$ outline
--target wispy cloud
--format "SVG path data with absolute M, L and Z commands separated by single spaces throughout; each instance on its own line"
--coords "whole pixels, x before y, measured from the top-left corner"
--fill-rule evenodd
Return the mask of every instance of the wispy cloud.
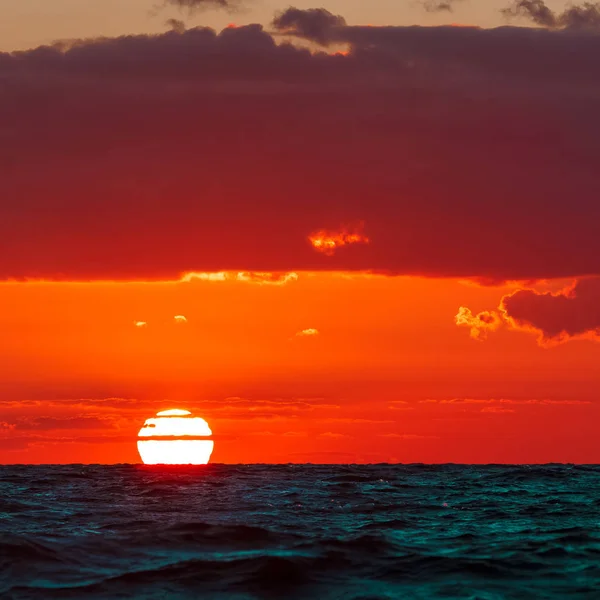
M 308 433 L 304 431 L 288 431 L 283 434 L 284 437 L 298 438 L 301 437 L 307 437 Z
M 163 0 L 163 5 L 176 7 L 191 14 L 201 11 L 211 10 L 224 10 L 230 12 L 237 10 L 240 6 L 241 2 L 237 0 Z
M 482 414 L 483 413 L 506 414 L 514 413 L 515 411 L 514 409 L 498 406 L 488 406 L 481 409 Z
M 378 434 L 378 438 L 379 437 L 391 439 L 416 440 L 427 439 L 439 439 L 439 436 L 418 434 L 407 434 L 393 432 Z
M 534 406 L 538 407 L 559 406 L 582 406 L 591 405 L 591 401 L 582 400 L 560 399 L 537 399 L 533 398 L 527 399 L 495 398 L 444 398 L 440 399 L 432 399 L 420 400 L 418 404 L 428 404 L 447 407 L 450 408 L 454 406 L 464 408 L 471 406 L 473 411 L 479 407 L 480 412 L 503 412 L 496 409 L 503 407 L 509 410 L 507 407 L 518 406 Z
M 75 416 L 28 416 L 15 419 L 14 429 L 18 431 L 23 430 L 50 431 L 96 429 L 103 431 L 116 428 L 116 418 L 105 416 L 73 415 Z
M 180 280 L 182 282 L 203 281 L 212 282 L 233 282 L 233 281 L 263 285 L 284 285 L 291 282 L 297 281 L 299 278 L 298 274 L 294 272 L 258 272 L 244 271 L 242 272 L 216 272 L 212 273 L 194 272 L 185 273 Z
M 410 405 L 408 402 L 404 401 L 393 401 L 388 405 L 388 409 L 392 410 L 401 411 L 407 411 L 414 410 L 414 406 Z
M 449 12 L 453 12 L 455 4 L 461 0 L 422 0 L 421 3 L 426 12 L 432 13 Z

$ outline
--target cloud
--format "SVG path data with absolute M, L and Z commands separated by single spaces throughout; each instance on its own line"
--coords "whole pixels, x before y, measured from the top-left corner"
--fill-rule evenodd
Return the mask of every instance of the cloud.
M 470 327 L 470 334 L 473 339 L 482 340 L 487 338 L 488 332 L 497 330 L 502 323 L 500 315 L 494 311 L 483 311 L 475 315 L 472 312 L 469 308 L 460 306 L 458 314 L 455 317 L 455 321 L 458 326 Z
M 504 414 L 510 414 L 515 412 L 515 410 L 513 409 L 503 407 L 495 406 L 488 406 L 481 409 L 482 414 L 483 413 Z
M 348 245 L 359 244 L 366 244 L 370 243 L 370 239 L 363 234 L 364 224 L 360 223 L 352 227 L 342 227 L 339 231 L 322 230 L 312 233 L 309 237 L 310 242 L 315 250 L 329 256 L 333 256 L 337 249 Z
M 337 411 L 340 407 L 334 404 L 289 399 L 269 400 L 235 399 L 227 399 L 223 401 L 213 401 L 203 402 L 196 407 L 191 406 L 196 411 L 211 419 L 234 420 L 285 420 L 316 411 L 321 411 L 325 413 L 332 411 Z
M 394 423 L 396 421 L 390 420 L 381 420 L 364 418 L 356 417 L 342 417 L 340 418 L 321 418 L 320 421 L 322 423 L 328 422 L 327 423 L 349 424 L 372 425 L 378 425 Z
M 349 435 L 336 432 L 331 432 L 330 431 L 326 432 L 320 433 L 318 437 L 322 438 L 339 439 L 349 438 L 353 437 Z
M 538 292 L 534 290 L 519 290 L 502 298 L 501 307 L 505 318 L 514 329 L 534 332 L 538 337 L 538 342 L 543 346 L 551 346 L 573 339 L 585 339 L 600 341 L 600 278 L 588 278 L 577 281 L 575 285 L 558 292 Z
M 453 12 L 454 8 L 454 4 L 459 0 L 423 0 L 421 3 L 426 12 L 432 13 L 445 12 Z
M 414 407 L 410 405 L 409 406 L 409 402 L 397 400 L 399 401 L 392 401 L 388 406 L 388 410 L 405 411 L 414 410 Z
M 264 285 L 283 285 L 290 282 L 298 280 L 298 276 L 295 272 L 285 273 L 267 273 L 245 272 L 241 272 L 236 275 L 236 280 Z
M 36 435 L 12 435 L 10 436 L 0 436 L 0 447 L 3 451 L 7 452 L 23 450 L 34 445 L 42 445 L 52 443 L 53 439 L 50 439 L 44 436 Z
M 231 12 L 237 10 L 239 6 L 239 2 L 236 0 L 163 0 L 165 6 L 173 6 L 186 11 L 192 14 L 199 11 L 214 9 L 221 9 Z
M 596 31 L 600 31 L 600 3 L 585 2 L 580 5 L 571 5 L 560 14 L 558 21 L 562 27 L 574 29 L 580 29 Z
M 217 32 L 204 28 L 110 39 L 83 40 L 0 56 L 0 114 L 4 115 L 0 148 L 0 280 L 177 280 L 188 273 L 283 273 L 326 270 L 502 280 L 600 275 L 600 241 L 596 224 L 600 218 L 597 140 L 600 37 L 581 32 L 533 28 L 391 27 L 350 26 L 321 12 L 315 34 L 310 14 L 281 21 L 299 34 L 349 48 L 345 56 L 279 44 L 257 24 Z M 332 253 L 318 252 L 308 238 L 316 232 L 338 232 L 341 223 L 366 222 L 370 243 L 348 244 Z
M 585 2 L 579 5 L 573 4 L 569 5 L 560 14 L 553 11 L 541 0 L 516 0 L 513 5 L 502 10 L 503 14 L 508 17 L 518 17 L 527 18 L 537 25 L 553 29 L 571 29 L 600 31 L 600 3 L 594 2 Z
M 313 420 L 337 414 L 341 407 L 319 399 L 276 399 L 272 400 L 240 398 L 231 398 L 198 402 L 175 402 L 166 400 L 151 402 L 142 400 L 121 398 L 81 399 L 50 401 L 0 401 L 0 439 L 29 437 L 32 432 L 43 433 L 44 437 L 75 441 L 72 436 L 84 434 L 102 436 L 109 442 L 116 441 L 115 434 L 122 434 L 128 440 L 134 439 L 145 419 L 163 409 L 174 406 L 184 407 L 208 420 L 218 434 L 218 440 L 232 439 L 228 433 L 239 429 L 239 423 L 253 423 L 252 429 L 269 429 L 275 425 L 291 429 Z M 333 420 L 333 428 L 340 423 Z
M 76 443 L 93 444 L 131 443 L 132 435 L 107 435 L 105 434 L 93 436 L 75 436 L 57 435 L 37 434 L 28 434 L 16 435 L 8 437 L 0 437 L 0 449 L 7 451 L 17 451 L 26 449 L 32 446 L 45 446 L 61 444 L 72 444 Z
M 195 280 L 220 282 L 231 281 L 235 281 L 265 285 L 283 285 L 290 282 L 297 281 L 299 277 L 297 273 L 291 272 L 286 273 L 252 272 L 240 272 L 236 273 L 226 272 L 207 273 L 195 272 L 189 272 L 180 277 L 180 282 L 190 282 Z
M 142 414 L 147 412 L 152 414 L 183 403 L 172 399 L 146 400 L 139 398 L 92 398 L 70 399 L 58 398 L 54 400 L 10 400 L 0 401 L 0 411 L 20 411 L 30 410 L 37 414 L 42 410 L 46 412 L 61 412 L 61 416 L 78 416 L 82 412 L 89 414 L 90 410 L 94 411 L 95 416 L 100 416 L 106 412 L 118 415 Z M 300 412 L 319 410 L 338 410 L 341 406 L 321 398 L 277 398 L 273 399 L 251 398 L 227 398 L 184 402 L 185 408 L 195 413 L 204 413 L 208 412 L 212 414 L 236 412 L 245 416 L 262 411 L 268 411 L 273 413 Z M 0 419 L 4 420 L 4 416 L 0 413 Z
M 102 417 L 77 415 L 65 417 L 44 416 L 34 417 L 29 416 L 16 419 L 14 425 L 16 430 L 44 431 L 61 430 L 69 430 L 74 429 L 78 430 L 87 429 L 95 429 L 106 430 L 115 428 L 115 419 L 107 416 Z
M 387 438 L 392 439 L 414 440 L 431 439 L 438 439 L 438 436 L 429 435 L 411 434 L 403 434 L 392 432 L 388 433 L 378 434 L 379 437 Z
M 184 22 L 180 20 L 172 18 L 168 19 L 165 24 L 168 26 L 174 31 L 179 34 L 181 34 L 185 32 L 186 28 L 186 26 Z
M 492 399 L 463 398 L 453 398 L 451 399 L 445 399 L 439 400 L 439 404 L 477 404 L 490 403 L 496 401 Z
M 346 21 L 342 16 L 333 14 L 327 10 L 323 8 L 299 9 L 294 7 L 290 7 L 276 15 L 272 23 L 273 27 L 280 32 L 314 41 L 324 46 L 329 45 L 333 40 L 335 30 L 346 26 Z
M 447 405 L 491 405 L 497 404 L 508 405 L 548 406 L 573 405 L 588 405 L 592 403 L 588 401 L 576 400 L 529 399 L 516 399 L 494 398 L 452 398 L 450 399 L 430 399 L 418 401 L 421 403 Z M 480 411 L 487 412 L 484 407 Z
M 574 400 L 562 400 L 540 399 L 515 400 L 513 399 L 501 399 L 497 401 L 505 404 L 538 405 L 546 406 L 563 405 L 588 405 L 592 403 L 590 401 Z
M 227 273 L 223 272 L 206 273 L 198 272 L 189 272 L 182 275 L 180 281 L 188 283 L 195 280 L 206 281 L 221 282 L 226 281 L 231 278 Z
M 509 7 L 501 10 L 506 17 L 524 17 L 529 19 L 534 23 L 541 26 L 551 28 L 556 27 L 557 23 L 557 18 L 553 11 L 547 7 L 543 0 L 517 0 Z
M 312 337 L 317 336 L 320 334 L 319 330 L 318 330 L 314 328 L 309 328 L 300 331 L 296 333 L 296 337 Z

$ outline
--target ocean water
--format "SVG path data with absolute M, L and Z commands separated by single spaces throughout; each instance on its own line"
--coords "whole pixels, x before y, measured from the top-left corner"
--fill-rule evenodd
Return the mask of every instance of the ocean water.
M 415 465 L 328 466 L 315 465 L 170 467 L 73 465 L 69 466 L 0 466 L 0 599 L 138 598 L 275 599 L 482 599 L 600 599 L 600 466 L 437 466 Z

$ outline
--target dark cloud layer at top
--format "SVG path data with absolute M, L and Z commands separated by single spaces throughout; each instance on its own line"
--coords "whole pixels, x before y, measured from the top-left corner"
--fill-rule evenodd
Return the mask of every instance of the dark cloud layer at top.
M 600 214 L 598 81 L 600 74 L 600 37 L 586 32 L 503 27 L 491 30 L 457 27 L 358 27 L 315 11 L 278 15 L 276 23 L 288 33 L 349 47 L 348 55 L 318 53 L 279 44 L 258 25 L 216 32 L 202 29 L 89 41 L 0 56 L 0 278 L 117 279 L 171 279 L 186 271 L 283 271 L 309 269 L 369 269 L 396 273 L 505 279 L 600 274 Z M 308 239 L 313 232 L 361 221 L 370 243 L 345 246 L 331 255 L 315 251 Z

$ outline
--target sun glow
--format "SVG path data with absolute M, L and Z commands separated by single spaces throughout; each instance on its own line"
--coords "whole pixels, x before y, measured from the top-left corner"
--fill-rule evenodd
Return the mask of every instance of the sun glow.
M 144 464 L 207 464 L 214 448 L 214 441 L 208 438 L 212 436 L 212 432 L 206 421 L 202 418 L 193 416 L 189 411 L 178 409 L 172 409 L 158 412 L 156 417 L 147 419 L 139 432 L 137 445 L 140 456 Z

